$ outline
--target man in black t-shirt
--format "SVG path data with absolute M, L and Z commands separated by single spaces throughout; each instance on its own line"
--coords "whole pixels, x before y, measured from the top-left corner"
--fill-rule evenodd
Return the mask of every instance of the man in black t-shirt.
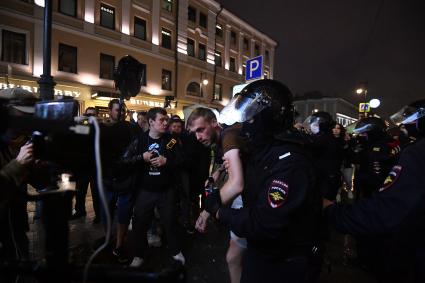
M 166 110 L 162 108 L 156 107 L 150 109 L 147 114 L 147 118 L 149 125 L 149 131 L 142 134 L 129 145 L 124 157 L 124 162 L 128 164 L 137 166 L 137 176 L 136 187 L 138 190 L 134 210 L 133 230 L 136 235 L 137 241 L 135 242 L 134 253 L 135 256 L 130 266 L 133 267 L 138 267 L 143 264 L 146 251 L 148 247 L 147 236 L 147 232 L 152 221 L 155 207 L 159 210 L 160 220 L 165 230 L 168 245 L 173 258 L 183 264 L 185 263 L 185 259 L 181 251 L 181 246 L 177 229 L 177 222 L 176 191 L 173 185 L 175 182 L 173 170 L 181 163 L 181 158 L 178 151 L 177 140 L 167 133 L 168 127 L 168 118 Z

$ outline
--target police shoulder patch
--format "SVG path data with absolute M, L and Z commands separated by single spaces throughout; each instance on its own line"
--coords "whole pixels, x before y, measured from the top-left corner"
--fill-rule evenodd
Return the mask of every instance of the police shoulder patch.
M 384 182 L 382 187 L 379 190 L 379 192 L 385 191 L 387 189 L 393 184 L 396 182 L 401 172 L 402 168 L 402 166 L 400 165 L 395 165 L 391 170 L 389 174 L 386 178 Z
M 289 186 L 284 181 L 274 179 L 270 184 L 268 190 L 267 196 L 269 205 L 273 208 L 277 208 L 283 205 L 286 201 L 288 194 L 289 190 Z

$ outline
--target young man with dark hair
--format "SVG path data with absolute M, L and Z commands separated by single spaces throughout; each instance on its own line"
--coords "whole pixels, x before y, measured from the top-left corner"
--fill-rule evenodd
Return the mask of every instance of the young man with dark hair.
M 133 230 L 136 235 L 137 240 L 134 249 L 134 257 L 130 267 L 139 267 L 143 264 L 148 246 L 147 236 L 147 232 L 152 221 L 155 207 L 157 207 L 160 215 L 160 220 L 164 228 L 170 250 L 174 259 L 184 264 L 185 259 L 181 251 L 181 244 L 179 239 L 177 222 L 176 191 L 173 186 L 175 182 L 174 173 L 174 169 L 181 163 L 177 145 L 177 140 L 173 138 L 167 133 L 168 127 L 168 118 L 166 110 L 163 108 L 156 107 L 150 109 L 147 114 L 147 118 L 149 125 L 149 131 L 142 134 L 129 145 L 122 161 L 129 166 L 135 166 L 138 168 L 136 172 L 136 187 L 138 190 L 134 211 Z

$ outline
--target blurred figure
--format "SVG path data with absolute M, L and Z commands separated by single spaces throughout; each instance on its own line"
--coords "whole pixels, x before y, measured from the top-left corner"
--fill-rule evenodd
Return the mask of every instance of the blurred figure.
M 142 111 L 137 114 L 137 123 L 139 127 L 143 133 L 147 131 L 148 131 L 149 127 L 148 120 L 147 122 L 146 115 L 147 113 L 144 111 Z
M 91 191 L 93 208 L 95 213 L 95 217 L 92 222 L 95 224 L 99 223 L 101 218 L 100 214 L 99 201 L 98 189 L 96 184 L 95 163 L 85 168 L 80 168 L 79 172 L 75 172 L 76 176 L 76 187 L 75 208 L 75 212 L 70 219 L 77 219 L 83 217 L 87 214 L 85 205 L 88 186 L 90 185 L 90 189 Z M 97 110 L 93 107 L 88 107 L 83 115 L 83 116 L 88 117 L 97 117 Z

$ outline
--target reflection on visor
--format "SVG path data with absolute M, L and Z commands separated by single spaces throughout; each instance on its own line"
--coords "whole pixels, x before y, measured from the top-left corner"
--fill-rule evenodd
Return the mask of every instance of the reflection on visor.
M 390 118 L 396 125 L 413 123 L 414 122 L 419 119 L 425 116 L 425 109 L 423 108 L 417 109 L 409 106 L 405 106 L 407 107 L 404 107 L 396 113 L 391 116 Z
M 359 134 L 367 132 L 372 129 L 372 125 L 371 124 L 367 124 L 361 127 L 357 128 L 356 127 L 353 131 L 354 133 Z
M 261 95 L 257 95 L 253 97 L 249 97 L 241 94 L 236 94 L 229 103 L 229 104 L 224 107 L 220 113 L 218 121 L 223 124 L 232 125 L 236 123 L 240 123 L 251 120 L 254 116 L 260 112 L 265 108 L 269 106 L 259 103 Z

